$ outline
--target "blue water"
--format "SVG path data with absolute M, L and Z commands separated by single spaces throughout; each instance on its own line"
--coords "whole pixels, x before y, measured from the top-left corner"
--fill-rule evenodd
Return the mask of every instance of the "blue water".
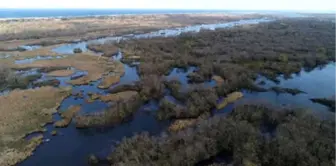
M 300 73 L 292 75 L 292 78 L 286 79 L 282 76 L 279 76 L 280 83 L 276 84 L 273 82 L 263 77 L 257 79 L 256 83 L 262 80 L 264 80 L 266 84 L 260 87 L 266 88 L 270 88 L 276 86 L 284 88 L 296 88 L 301 90 L 305 92 L 294 96 L 290 94 L 285 93 L 277 94 L 271 91 L 267 92 L 251 93 L 244 91 L 244 99 L 262 100 L 270 102 L 277 105 L 284 105 L 293 107 L 306 108 L 317 111 L 321 111 L 329 109 L 326 106 L 312 102 L 310 99 L 315 98 L 327 98 L 331 97 L 335 95 L 335 63 L 331 63 L 321 68 L 315 68 L 314 70 L 307 72 L 303 70 Z
M 141 34 L 135 34 L 137 35 L 131 34 L 127 35 L 127 37 L 123 36 L 119 36 L 105 37 L 103 38 L 86 41 L 82 41 L 73 43 L 64 44 L 60 46 L 53 49 L 51 50 L 59 54 L 71 54 L 75 53 L 72 51 L 76 48 L 79 48 L 84 52 L 88 50 L 87 47 L 88 44 L 102 44 L 108 42 L 120 42 L 121 40 L 136 39 L 142 39 L 160 37 L 170 37 L 177 36 L 183 33 L 193 32 L 195 33 L 199 32 L 203 29 L 211 30 L 215 30 L 217 28 L 232 28 L 236 26 L 248 24 L 256 24 L 260 23 L 273 21 L 272 19 L 263 18 L 259 19 L 250 19 L 235 21 L 224 23 L 215 24 L 211 24 L 195 25 L 177 28 L 169 29 L 164 29 L 147 33 Z M 39 47 L 34 46 L 37 48 Z
M 192 9 L 12 9 L 0 8 L 0 19 L 17 18 L 35 18 L 58 17 L 74 17 L 97 16 L 120 15 L 133 14 L 131 15 L 142 14 L 174 14 L 197 13 L 224 13 L 245 14 L 256 13 L 263 14 L 267 14 L 284 15 L 294 17 L 300 17 L 303 15 L 299 14 L 305 12 L 308 13 L 335 13 L 335 11 L 301 11 L 298 14 L 298 11 L 287 11 L 281 10 L 283 11 L 259 10 L 224 10 L 226 9 L 218 10 Z
M 194 13 L 217 12 L 231 12 L 227 10 L 194 10 L 160 9 L 0 9 L 0 18 L 23 18 L 54 17 L 72 17 L 95 16 L 117 15 L 128 14 L 167 14 L 188 13 Z
M 166 129 L 170 122 L 168 121 L 157 121 L 152 114 L 158 109 L 158 102 L 154 101 L 150 101 L 138 110 L 138 112 L 126 122 L 119 125 L 113 128 L 77 130 L 73 124 L 66 128 L 60 129 L 56 129 L 60 135 L 52 137 L 49 132 L 55 129 L 50 125 L 47 126 L 48 132 L 44 134 L 45 143 L 37 148 L 33 155 L 18 165 L 24 166 L 38 165 L 62 165 L 66 166 L 77 165 L 87 165 L 87 156 L 92 153 L 101 158 L 105 157 L 123 137 L 129 137 L 138 132 L 146 131 L 153 135 L 157 135 Z M 322 105 L 310 102 L 309 97 L 328 97 L 334 93 L 335 89 L 335 64 L 331 63 L 322 68 L 318 68 L 309 72 L 302 70 L 299 75 L 293 75 L 293 78 L 287 80 L 280 76 L 280 82 L 277 86 L 288 88 L 299 88 L 308 93 L 295 96 L 287 94 L 282 94 L 278 95 L 274 92 L 250 93 L 244 91 L 244 98 L 240 100 L 249 99 L 263 99 L 278 104 L 297 104 L 302 107 L 315 108 L 320 111 L 328 113 L 327 108 Z M 84 99 L 76 99 L 72 96 L 64 100 L 59 110 L 65 110 L 71 105 L 82 105 L 81 112 L 85 113 L 97 111 L 107 108 L 108 104 L 98 101 L 91 103 L 85 103 L 85 98 L 87 98 L 87 92 L 91 92 L 106 93 L 102 90 L 97 88 L 100 80 L 94 82 L 94 86 L 84 85 L 74 87 L 75 93 L 84 89 Z M 186 72 L 195 70 L 194 66 L 184 70 L 174 68 L 168 77 L 177 78 L 187 84 Z M 136 74 L 136 68 L 125 66 L 126 71 L 124 80 L 132 82 Z M 236 103 L 233 103 L 221 110 L 213 110 L 217 114 L 226 114 L 233 108 Z M 266 80 L 265 88 L 266 88 L 277 85 L 262 76 L 256 82 L 262 80 Z M 179 103 L 173 97 L 169 95 L 165 97 L 172 101 Z M 329 88 L 315 88 L 321 86 L 326 86 Z M 56 115 L 55 120 L 60 119 Z
M 54 59 L 58 59 L 66 57 L 67 56 L 36 56 L 36 57 L 24 59 L 19 60 L 15 60 L 15 64 L 26 64 L 31 63 L 37 60 L 41 60 Z
M 79 165 L 88 165 L 87 160 L 87 156 L 92 153 L 102 158 L 106 156 L 123 137 L 129 137 L 138 132 L 147 131 L 152 135 L 158 135 L 168 127 L 170 121 L 157 121 L 153 115 L 158 108 L 158 101 L 150 101 L 144 105 L 127 121 L 113 128 L 77 130 L 72 123 L 68 128 L 60 129 L 56 129 L 60 135 L 54 137 L 50 135 L 50 131 L 55 130 L 51 124 L 46 126 L 48 132 L 44 133 L 44 144 L 38 147 L 32 156 L 18 165 L 27 166 L 62 165 L 66 166 Z M 266 100 L 278 104 L 292 104 L 296 106 L 306 107 L 323 112 L 328 112 L 326 107 L 312 102 L 308 99 L 315 97 L 329 97 L 335 93 L 335 64 L 331 63 L 323 68 L 307 72 L 303 70 L 298 75 L 294 75 L 290 80 L 279 76 L 280 84 L 277 85 L 263 77 L 258 78 L 257 82 L 264 79 L 266 83 L 263 87 L 268 88 L 274 86 L 279 86 L 285 88 L 298 88 L 308 93 L 295 96 L 287 94 L 277 94 L 273 92 L 251 93 L 243 91 L 245 96 L 240 101 L 247 99 L 255 99 Z M 59 110 L 65 110 L 72 105 L 82 105 L 81 113 L 88 113 L 102 110 L 108 107 L 108 103 L 104 103 L 100 101 L 96 101 L 92 103 L 88 103 L 84 100 L 88 98 L 87 92 L 105 94 L 107 90 L 98 89 L 97 86 L 101 80 L 99 80 L 90 85 L 73 86 L 73 93 L 83 91 L 84 98 L 78 99 L 72 95 L 62 102 Z M 174 68 L 165 79 L 177 79 L 182 83 L 182 87 L 189 87 L 187 74 L 194 71 L 198 68 L 190 67 L 185 70 Z M 130 84 L 139 80 L 136 67 L 131 67 L 125 64 L 125 74 L 117 85 L 124 84 Z M 236 102 L 229 105 L 222 110 L 214 110 L 214 112 L 224 114 L 232 110 Z M 74 45 L 69 45 L 55 50 L 67 52 L 73 51 Z M 60 86 L 67 86 L 66 82 L 71 77 L 57 78 L 65 83 Z M 215 82 L 212 80 L 203 84 L 215 87 Z M 171 101 L 178 103 L 172 96 L 165 96 Z M 87 42 L 81 42 L 82 46 L 86 47 Z M 54 120 L 60 119 L 60 116 L 55 115 Z

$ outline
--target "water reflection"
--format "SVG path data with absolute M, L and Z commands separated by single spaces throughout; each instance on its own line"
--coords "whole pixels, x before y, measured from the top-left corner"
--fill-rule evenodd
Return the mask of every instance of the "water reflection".
M 159 133 L 166 129 L 169 124 L 168 120 L 161 122 L 156 120 L 152 113 L 158 109 L 158 101 L 150 101 L 141 107 L 137 113 L 127 122 L 113 128 L 76 130 L 72 123 L 68 128 L 56 129 L 61 135 L 53 137 L 49 135 L 45 137 L 52 140 L 38 147 L 35 154 L 20 164 L 24 166 L 28 165 L 88 165 L 86 161 L 88 155 L 94 153 L 103 159 L 113 149 L 114 145 L 124 137 L 130 137 L 136 132 L 147 131 L 154 135 Z M 289 88 L 299 88 L 308 93 L 295 96 L 287 94 L 282 94 L 278 95 L 273 92 L 251 93 L 243 91 L 245 96 L 241 102 L 246 99 L 266 99 L 277 104 L 300 104 L 303 106 L 313 108 L 323 108 L 323 106 L 310 102 L 309 97 L 324 97 L 333 95 L 335 88 L 335 65 L 333 62 L 322 69 L 316 69 L 309 73 L 301 71 L 299 75 L 293 75 L 293 78 L 287 80 L 279 76 L 280 82 L 277 86 Z M 86 103 L 84 99 L 88 98 L 87 92 L 104 94 L 106 91 L 96 88 L 100 81 L 99 79 L 92 86 L 88 85 L 74 86 L 74 92 L 83 92 L 84 98 L 80 99 L 76 99 L 72 96 L 64 100 L 59 110 L 65 110 L 71 105 L 82 105 L 82 112 L 86 113 L 104 109 L 109 106 L 105 103 L 98 101 L 91 103 Z M 178 78 L 183 84 L 188 85 L 187 78 L 187 74 L 196 70 L 195 66 L 184 70 L 176 68 L 166 77 L 171 78 Z M 120 84 L 132 82 L 139 79 L 135 67 L 130 67 L 125 65 L 126 72 L 121 80 Z M 222 110 L 213 110 L 217 114 L 225 114 L 234 108 L 234 104 L 230 104 Z M 277 85 L 266 78 L 260 77 L 256 82 L 263 80 L 267 83 L 263 86 L 267 88 Z M 164 97 L 175 103 L 184 104 L 168 95 Z M 314 88 L 321 86 L 329 88 Z
M 15 60 L 15 64 L 27 64 L 32 63 L 37 60 L 45 60 L 54 59 L 58 59 L 66 57 L 67 56 L 36 56 L 36 57 L 24 59 L 19 60 Z
M 291 79 L 286 79 L 282 76 L 277 77 L 280 81 L 278 85 L 264 77 L 259 77 L 256 82 L 257 83 L 263 81 L 267 84 L 260 86 L 266 88 L 270 88 L 274 86 L 278 86 L 284 88 L 297 88 L 307 93 L 304 94 L 299 94 L 294 96 L 290 94 L 283 93 L 281 94 L 277 94 L 274 92 L 268 92 L 250 93 L 244 90 L 245 99 L 266 99 L 271 102 L 278 105 L 285 105 L 297 107 L 309 108 L 313 110 L 322 111 L 328 110 L 325 106 L 311 102 L 309 99 L 314 98 L 327 98 L 335 95 L 335 63 L 331 63 L 322 68 L 316 68 L 310 72 L 307 72 L 303 70 L 298 74 L 293 74 Z
M 37 45 L 24 45 L 19 47 L 22 48 L 28 51 L 29 51 L 41 48 L 43 46 Z
M 192 32 L 198 32 L 203 29 L 210 30 L 214 30 L 217 28 L 231 28 L 235 26 L 243 25 L 248 24 L 256 24 L 264 22 L 269 22 L 274 20 L 263 18 L 261 19 L 256 19 L 242 20 L 225 23 L 213 24 L 206 24 L 190 26 L 185 27 L 181 28 L 167 29 L 141 34 L 131 34 L 120 36 L 112 37 L 108 37 L 92 40 L 80 42 L 75 43 L 65 44 L 59 47 L 53 49 L 54 52 L 61 54 L 72 54 L 74 49 L 79 48 L 83 50 L 81 51 L 87 51 L 87 44 L 102 44 L 106 42 L 120 42 L 121 40 L 136 39 L 140 39 L 158 37 L 166 37 L 177 36 L 183 33 Z
M 169 121 L 157 121 L 153 115 L 147 112 L 154 113 L 158 108 L 158 101 L 151 100 L 143 105 L 134 116 L 124 123 L 113 128 L 91 129 L 77 130 L 72 123 L 68 128 L 60 129 L 56 129 L 60 135 L 53 137 L 49 134 L 44 134 L 47 139 L 51 139 L 51 141 L 39 146 L 33 156 L 19 164 L 24 166 L 39 165 L 59 166 L 60 165 L 88 165 L 87 161 L 87 156 L 92 153 L 104 158 L 113 149 L 114 145 L 124 137 L 130 137 L 136 132 L 147 131 L 154 135 L 158 134 L 167 128 Z M 308 98 L 319 97 L 328 97 L 335 94 L 335 65 L 333 62 L 322 69 L 316 69 L 308 73 L 303 70 L 297 75 L 293 75 L 291 79 L 286 79 L 279 77 L 280 83 L 277 85 L 271 81 L 263 77 L 259 77 L 256 82 L 263 80 L 266 84 L 262 87 L 269 88 L 273 86 L 278 86 L 286 88 L 297 88 L 306 92 L 308 94 L 302 94 L 295 96 L 288 94 L 277 94 L 273 92 L 265 92 L 251 93 L 243 90 L 244 94 L 243 100 L 248 99 L 266 99 L 277 104 L 289 104 L 298 105 L 315 109 L 326 109 L 324 106 L 312 103 Z M 88 113 L 102 110 L 107 108 L 108 104 L 100 101 L 96 101 L 92 103 L 85 102 L 89 98 L 88 93 L 94 93 L 107 94 L 105 90 L 96 88 L 102 80 L 98 80 L 88 85 L 73 86 L 73 93 L 83 92 L 83 98 L 79 98 L 72 96 L 65 99 L 58 110 L 65 110 L 72 105 L 82 105 L 81 113 Z M 197 32 L 203 28 L 212 30 L 216 28 L 230 27 L 247 23 L 246 21 L 232 23 L 194 26 L 178 29 L 163 30 L 145 34 L 125 36 L 128 38 L 143 38 L 161 36 L 172 36 L 177 35 L 183 32 Z M 110 37 L 87 42 L 82 42 L 64 45 L 54 49 L 55 52 L 62 53 L 72 53 L 74 48 L 80 48 L 85 52 L 87 43 L 94 42 L 119 41 L 126 38 L 125 37 Z M 197 67 L 190 67 L 186 69 L 175 68 L 165 77 L 169 80 L 175 79 L 179 80 L 184 88 L 189 87 L 187 75 L 197 70 Z M 130 84 L 140 79 L 137 73 L 137 68 L 125 64 L 125 75 L 121 77 L 120 82 L 116 85 L 112 86 L 111 88 L 124 84 Z M 226 113 L 234 108 L 234 104 L 230 104 L 222 110 L 213 110 L 217 113 Z M 57 77 L 55 78 L 61 80 L 61 86 L 67 86 L 67 81 L 71 80 L 71 76 L 62 78 Z M 184 104 L 168 95 L 164 97 L 173 103 Z M 212 80 L 202 84 L 213 87 L 217 84 Z M 80 75 L 87 74 L 85 71 L 79 71 L 74 75 Z M 55 129 L 51 126 L 47 126 L 48 132 Z M 261 21 L 251 20 L 248 23 L 258 23 Z M 122 55 L 118 55 L 116 60 L 121 58 Z M 54 119 L 60 119 L 56 115 Z
M 4 53 L 0 53 L 0 59 L 4 59 L 8 58 L 12 56 L 11 54 Z
M 197 71 L 197 67 L 193 66 L 191 66 L 186 69 L 180 68 L 173 68 L 170 73 L 166 76 L 165 77 L 168 81 L 177 80 L 181 83 L 181 88 L 180 90 L 184 91 L 189 89 L 190 86 L 201 85 L 199 86 L 210 87 L 215 87 L 216 85 L 216 84 L 215 80 L 209 80 L 202 83 L 195 84 L 191 84 L 188 77 L 187 77 L 190 73 L 195 72 Z

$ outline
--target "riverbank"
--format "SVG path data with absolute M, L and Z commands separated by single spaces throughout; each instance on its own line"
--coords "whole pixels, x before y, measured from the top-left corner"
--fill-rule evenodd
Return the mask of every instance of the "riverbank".
M 62 43 L 72 42 L 80 40 L 86 40 L 99 38 L 109 36 L 127 34 L 137 34 L 165 28 L 176 28 L 190 25 L 203 24 L 223 23 L 231 21 L 235 21 L 243 19 L 254 19 L 263 17 L 266 15 L 254 14 L 238 14 L 208 13 L 202 13 L 200 14 L 159 14 L 137 15 L 125 15 L 113 16 L 93 17 L 71 18 L 67 18 L 61 19 L 57 18 L 34 20 L 4 21 L 0 21 L 0 42 L 1 50 L 8 50 L 15 49 L 22 45 L 50 45 Z
M 156 146 L 157 137 L 164 145 L 176 136 L 162 138 L 158 135 L 163 132 L 169 133 L 174 124 L 183 132 L 177 137 L 184 141 L 183 133 L 191 131 L 196 124 L 201 123 L 212 124 L 210 117 L 217 117 L 229 112 L 242 102 L 257 99 L 271 100 L 280 108 L 289 103 L 299 104 L 293 106 L 317 106 L 315 112 L 330 113 L 325 106 L 313 103 L 310 98 L 330 97 L 334 91 L 334 64 L 335 46 L 333 37 L 335 33 L 331 22 L 308 19 L 286 19 L 279 20 L 243 20 L 221 24 L 187 27 L 179 29 L 157 31 L 149 33 L 136 35 L 132 34 L 119 36 L 121 38 L 106 38 L 107 43 L 96 43 L 93 54 L 87 47 L 91 42 L 82 42 L 38 48 L 25 55 L 25 50 L 18 56 L 5 56 L 0 62 L 8 64 L 16 72 L 25 76 L 36 72 L 42 74 L 37 82 L 54 78 L 59 81 L 57 88 L 70 85 L 78 79 L 82 84 L 73 85 L 71 95 L 61 102 L 58 113 L 64 116 L 64 112 L 73 106 L 81 106 L 72 121 L 68 119 L 66 128 L 56 128 L 52 125 L 44 126 L 43 139 L 44 144 L 36 149 L 33 155 L 18 165 L 88 165 L 86 158 L 90 156 L 90 163 L 97 163 L 95 155 L 105 163 L 110 161 L 110 164 L 123 162 L 125 156 L 133 156 L 146 163 L 146 159 L 130 154 L 118 157 L 119 151 L 133 149 L 141 153 L 142 148 L 135 144 L 123 147 L 130 139 L 122 141 L 124 137 L 129 138 L 140 132 L 147 132 L 155 137 L 152 145 Z M 185 165 L 185 163 L 202 162 L 207 159 L 213 165 L 212 157 L 221 153 L 222 148 L 214 151 L 207 151 L 191 146 L 192 151 L 206 157 L 190 161 L 194 154 L 190 153 L 188 160 L 166 160 L 161 158 L 159 162 L 177 161 L 176 165 Z M 171 149 L 162 148 L 163 152 L 147 154 L 154 148 L 146 148 L 145 155 L 161 157 L 170 154 Z M 238 153 L 246 158 L 247 163 L 259 163 L 259 157 Z M 258 134 L 252 136 L 259 136 L 259 132 L 271 132 L 275 128 L 266 128 L 266 131 L 255 130 Z M 37 56 L 42 51 L 47 54 L 54 53 L 44 58 Z M 198 139 L 192 144 L 203 146 L 203 140 Z M 323 85 L 330 88 L 319 89 L 317 93 L 314 87 Z M 226 140 L 215 136 L 208 140 L 215 141 Z M 74 53 L 73 50 L 78 47 L 83 48 L 81 53 Z M 136 94 L 136 100 L 129 98 L 127 94 Z M 54 114 L 53 123 L 62 118 Z M 184 119 L 192 123 L 173 123 Z M 214 122 L 213 129 L 222 128 Z M 249 117 L 241 113 L 236 115 L 243 118 Z M 135 136 L 140 139 L 152 140 L 145 137 Z M 185 149 L 185 145 L 180 142 L 178 146 Z M 259 121 L 251 120 L 252 124 L 259 124 Z M 226 157 L 232 157 L 230 150 Z M 87 76 L 94 78 L 81 80 Z M 270 122 L 267 118 L 262 124 Z M 328 64 L 325 68 L 315 69 Z M 230 126 L 236 123 L 224 123 Z M 76 127 L 85 127 L 85 129 L 76 129 Z M 283 160 L 285 156 L 280 156 L 279 160 Z M 230 129 L 225 137 L 230 136 Z M 254 151 L 256 146 L 248 150 Z M 240 164 L 238 159 L 233 162 Z M 1 97 L 6 98 L 10 93 Z M 313 78 L 306 76 L 312 74 Z M 298 125 L 297 120 L 293 124 Z

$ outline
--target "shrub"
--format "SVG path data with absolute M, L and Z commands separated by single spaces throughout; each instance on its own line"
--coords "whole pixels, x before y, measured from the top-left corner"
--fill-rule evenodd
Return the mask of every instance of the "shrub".
M 48 73 L 59 70 L 66 70 L 70 68 L 67 66 L 51 66 L 53 67 L 48 67 L 40 68 L 36 71 L 39 71 L 37 72 Z
M 216 116 L 210 119 L 199 121 L 196 128 L 189 128 L 176 133 L 172 133 L 168 134 L 164 133 L 160 136 L 151 136 L 147 133 L 138 134 L 130 138 L 124 138 L 108 158 L 112 165 L 172 165 L 176 166 L 183 165 L 194 165 L 209 159 L 221 154 L 226 154 L 226 156 L 232 158 L 231 164 L 236 165 L 259 165 L 264 166 L 273 165 L 277 166 L 290 165 L 318 165 L 321 163 L 328 165 L 333 165 L 335 158 L 335 151 L 334 147 L 335 133 L 335 123 L 334 119 L 328 120 L 322 120 L 317 118 L 312 114 L 303 110 L 276 110 L 273 108 L 260 105 L 240 105 L 233 110 L 227 117 Z M 273 126 L 268 130 L 263 130 L 269 125 Z
M 335 112 L 335 99 L 333 98 L 334 99 L 322 98 L 314 98 L 309 100 L 313 101 L 312 102 L 321 104 L 326 106 L 329 107 L 332 112 Z
M 172 102 L 167 99 L 162 99 L 159 104 L 159 109 L 157 112 L 157 118 L 160 120 L 162 120 L 174 118 L 185 118 L 189 117 L 186 107 L 182 106 Z
M 0 90 L 5 89 L 6 89 L 8 82 L 10 78 L 11 75 L 12 77 L 12 75 L 11 71 L 9 67 L 5 65 L 1 65 L 0 68 Z
M 50 86 L 52 86 L 57 87 L 60 83 L 61 82 L 57 79 L 51 79 L 42 81 L 36 82 L 34 82 L 33 85 L 35 87 Z
M 166 98 L 161 100 L 160 104 L 159 105 L 159 109 L 157 112 L 157 116 L 159 120 L 168 119 L 179 118 L 177 119 L 186 118 L 196 118 L 205 113 L 209 112 L 214 108 L 216 107 L 216 101 L 218 97 L 214 89 L 210 88 L 199 87 L 195 87 L 194 90 L 192 90 L 186 93 L 182 98 L 185 103 L 185 105 L 181 105 L 174 102 Z
M 34 74 L 26 76 L 21 76 L 17 74 L 14 73 L 11 69 L 4 65 L 0 67 L 0 91 L 6 89 L 24 89 L 28 87 L 29 83 L 30 83 L 42 77 L 42 74 Z
M 93 127 L 110 126 L 114 126 L 120 123 L 133 114 L 142 105 L 142 101 L 138 95 L 126 100 L 120 100 L 116 102 L 117 103 L 113 105 L 109 108 L 101 112 L 76 116 L 75 119 L 75 123 L 77 128 L 88 128 Z
M 78 48 L 76 48 L 72 51 L 75 53 L 82 53 L 82 49 Z
M 165 87 L 163 83 L 163 79 L 160 76 L 156 75 L 145 75 L 144 77 L 143 75 L 138 83 L 138 86 L 141 87 L 140 90 L 140 95 L 143 101 L 147 101 L 151 99 L 159 99 L 164 96 L 164 91 Z
M 180 91 L 181 85 L 181 83 L 177 80 L 173 80 L 169 81 L 165 81 L 164 83 L 167 89 L 170 91 L 171 95 L 172 96 L 179 101 L 184 102 L 185 102 L 186 98 L 186 93 Z
M 115 46 L 116 45 L 109 43 L 105 43 L 107 44 L 90 44 L 86 47 L 89 49 L 96 52 L 101 52 L 103 53 L 102 56 L 109 57 L 111 57 L 115 55 L 119 52 L 119 48 Z
M 270 89 L 278 94 L 283 93 L 288 93 L 292 95 L 296 95 L 302 93 L 306 93 L 298 89 L 294 88 L 295 89 L 287 88 L 283 88 L 275 86 L 276 87 L 273 87 Z
M 158 38 L 125 41 L 119 44 L 123 51 L 128 53 L 132 56 L 140 56 L 140 60 L 139 71 L 140 75 L 159 75 L 166 74 L 173 67 L 181 67 L 186 68 L 192 65 L 197 66 L 200 70 L 189 75 L 191 82 L 202 82 L 209 79 L 214 75 L 218 75 L 224 79 L 224 84 L 219 91 L 218 95 L 224 96 L 229 93 L 236 91 L 242 88 L 247 88 L 258 91 L 264 91 L 266 90 L 251 85 L 258 73 L 276 82 L 278 74 L 283 74 L 287 77 L 294 73 L 300 72 L 303 67 L 310 69 L 311 68 L 335 60 L 335 44 L 334 40 L 335 32 L 331 23 L 326 21 L 319 21 L 312 19 L 303 20 L 301 19 L 285 19 L 283 20 L 266 23 L 250 26 L 250 28 L 238 27 L 230 29 L 219 29 L 215 31 L 205 31 L 195 34 L 184 34 L 178 37 Z

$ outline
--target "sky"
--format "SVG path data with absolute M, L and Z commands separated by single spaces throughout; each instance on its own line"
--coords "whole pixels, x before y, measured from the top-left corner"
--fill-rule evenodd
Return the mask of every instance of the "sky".
M 124 8 L 129 9 L 212 9 L 255 10 L 316 10 L 320 11 L 327 10 L 336 10 L 336 4 L 335 0 L 1 0 L 0 8 L 106 8 L 114 8 L 120 9 Z

